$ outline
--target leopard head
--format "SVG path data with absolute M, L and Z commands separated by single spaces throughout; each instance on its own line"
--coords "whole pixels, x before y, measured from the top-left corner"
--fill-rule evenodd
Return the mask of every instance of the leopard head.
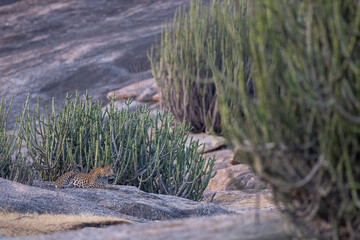
M 115 174 L 113 168 L 113 164 L 107 164 L 109 165 L 102 164 L 100 170 L 101 168 L 100 173 L 100 177 L 104 177 L 106 178 L 115 176 Z

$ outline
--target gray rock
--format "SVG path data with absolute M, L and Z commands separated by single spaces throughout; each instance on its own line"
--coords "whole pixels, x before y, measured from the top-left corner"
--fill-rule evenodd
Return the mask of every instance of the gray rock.
M 215 136 L 204 133 L 190 133 L 189 137 L 186 143 L 188 146 L 190 143 L 190 141 L 192 137 L 193 141 L 197 141 L 198 139 L 199 143 L 201 143 L 205 144 L 205 149 L 203 145 L 198 148 L 198 151 L 199 153 L 203 151 L 204 148 L 204 153 L 206 153 L 217 149 L 222 146 L 225 146 L 227 142 L 225 138 L 220 136 Z
M 143 240 L 147 239 L 170 240 L 181 240 L 185 239 L 198 240 L 218 239 L 223 240 L 278 240 L 289 239 L 284 230 L 284 222 L 278 215 L 266 213 L 258 215 L 241 215 L 224 215 L 202 218 L 194 218 L 172 221 L 166 221 L 151 223 L 143 223 L 131 225 L 123 225 L 113 226 L 102 229 L 93 229 L 89 228 L 78 231 L 70 231 L 48 235 L 20 238 L 15 239 L 40 240 L 71 239 L 84 240 L 104 240 L 117 239 L 128 240 L 132 239 Z
M 155 82 L 153 82 L 155 83 L 151 86 L 143 90 L 137 97 L 137 101 L 146 102 L 150 101 L 154 101 L 154 95 L 157 94 L 157 90 Z
M 0 240 L 2 240 L 11 239 L 2 234 L 0 234 Z
M 277 206 L 274 203 L 271 190 L 265 189 L 258 190 L 253 189 L 249 190 L 217 191 L 210 191 L 208 190 L 204 191 L 204 196 L 203 203 L 213 203 L 226 209 L 232 212 L 241 214 L 262 213 L 269 212 L 276 213 L 278 210 Z
M 235 190 L 258 189 L 264 189 L 266 186 L 255 174 L 248 165 L 244 164 L 240 164 L 238 165 L 234 165 L 221 169 L 217 170 L 217 172 L 214 178 L 210 179 L 209 183 L 206 190 L 222 191 L 227 190 Z
M 144 80 L 131 84 L 130 84 L 122 88 L 112 91 L 107 94 L 107 99 L 109 100 L 114 97 L 118 100 L 125 100 L 129 98 L 131 99 L 135 99 L 140 102 L 145 102 L 152 101 L 152 97 L 157 93 L 157 89 L 154 77 L 149 79 Z
M 158 220 L 165 220 L 188 217 L 207 216 L 217 214 L 223 214 L 230 213 L 226 210 L 213 204 L 207 204 L 196 202 L 190 200 L 167 195 L 154 194 L 146 193 L 134 187 L 128 186 L 115 186 L 118 190 L 90 189 L 55 189 L 52 184 L 46 183 L 40 187 L 30 186 L 10 181 L 0 178 L 0 210 L 5 209 L 9 211 L 14 211 L 22 213 L 46 213 L 69 214 L 89 214 L 101 216 L 115 216 L 130 220 L 137 222 L 142 222 Z
M 210 158 L 215 157 L 215 164 L 213 168 L 213 171 L 215 171 L 229 167 L 231 167 L 232 166 L 230 162 L 233 157 L 233 154 L 231 150 L 229 149 L 222 149 L 220 150 L 214 151 L 205 153 L 204 155 L 206 158 Z
M 87 89 L 94 100 L 100 100 L 107 103 L 106 96 L 108 92 L 138 81 L 151 78 L 150 65 L 147 55 L 155 41 L 155 35 L 159 40 L 163 22 L 173 17 L 175 10 L 181 5 L 187 5 L 191 0 L 163 0 L 159 1 L 149 0 L 123 0 L 119 1 L 99 0 L 95 1 L 81 0 L 48 0 L 16 1 L 7 0 L 14 4 L 0 4 L 0 95 L 10 99 L 14 99 L 8 125 L 14 125 L 15 116 L 20 113 L 28 92 L 32 93 L 29 102 L 35 106 L 39 95 L 41 106 L 50 105 L 54 96 L 56 109 L 64 104 L 66 92 L 74 95 L 76 88 L 83 95 Z

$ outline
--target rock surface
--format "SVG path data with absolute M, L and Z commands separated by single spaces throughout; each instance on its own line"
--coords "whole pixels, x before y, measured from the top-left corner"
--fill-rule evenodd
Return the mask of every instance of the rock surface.
M 217 149 L 222 146 L 226 145 L 226 140 L 224 137 L 218 136 L 209 135 L 205 133 L 190 133 L 189 137 L 187 141 L 187 144 L 189 144 L 192 137 L 193 141 L 195 141 L 199 140 L 199 143 L 203 143 L 205 144 L 204 153 L 206 153 Z M 200 152 L 203 150 L 203 146 L 201 146 L 198 148 L 198 152 Z
M 259 179 L 250 168 L 248 165 L 242 164 L 238 164 L 240 165 L 236 165 L 217 170 L 217 172 L 214 178 L 210 179 L 209 183 L 206 190 L 220 191 L 227 190 L 236 190 L 257 189 L 261 189 L 265 188 L 265 184 L 259 180 Z
M 135 99 L 140 102 L 143 102 L 152 101 L 153 96 L 157 93 L 157 89 L 156 85 L 155 80 L 154 78 L 150 78 L 145 80 L 130 84 L 122 88 L 112 91 L 107 94 L 107 99 L 109 100 L 114 97 L 118 100 L 125 100 L 129 98 L 131 99 Z
M 47 105 L 51 106 L 52 97 L 55 97 L 55 105 L 57 109 L 64 104 L 67 91 L 73 96 L 77 88 L 82 96 L 87 89 L 94 100 L 101 100 L 106 102 L 106 94 L 110 91 L 137 81 L 151 78 L 150 67 L 147 54 L 155 40 L 155 36 L 159 36 L 163 23 L 168 19 L 172 18 L 177 7 L 183 4 L 187 5 L 191 0 L 181 0 L 177 1 L 169 0 L 99 0 L 95 1 L 81 0 L 46 0 L 18 1 L 6 0 L 5 4 L 0 4 L 0 95 L 8 99 L 13 98 L 13 103 L 9 118 L 9 126 L 14 125 L 15 116 L 20 113 L 28 92 L 32 93 L 29 100 L 31 105 L 35 105 L 39 96 L 41 106 Z
M 227 149 L 222 149 L 220 150 L 214 151 L 206 153 L 203 155 L 207 158 L 210 158 L 215 157 L 215 164 L 213 168 L 213 171 L 215 171 L 226 168 L 232 166 L 231 163 L 231 159 L 233 158 L 233 154 L 231 150 Z
M 258 215 L 256 222 L 254 216 L 250 217 L 247 215 L 235 215 L 237 216 L 225 215 L 202 218 L 194 218 L 163 222 L 147 223 L 143 223 L 131 225 L 123 225 L 113 226 L 102 229 L 87 228 L 79 231 L 72 231 L 47 235 L 22 238 L 16 238 L 14 239 L 41 240 L 70 239 L 85 240 L 112 240 L 116 239 L 127 240 L 133 239 L 140 240 L 150 239 L 169 240 L 185 240 L 183 239 L 200 240 L 216 239 L 223 240 L 282 240 L 289 239 L 285 232 L 283 220 L 276 215 L 267 213 Z
M 227 210 L 241 214 L 251 214 L 268 212 L 277 213 L 277 208 L 273 202 L 271 190 L 265 189 L 260 190 L 244 190 L 222 191 L 214 191 L 206 190 L 204 193 L 204 197 L 203 202 L 207 203 L 210 202 L 220 206 L 227 209 Z
M 213 204 L 206 204 L 172 196 L 146 193 L 134 187 L 128 186 L 115 186 L 118 190 L 90 189 L 54 189 L 54 183 L 40 183 L 39 187 L 25 185 L 0 178 L 0 190 L 1 194 L 0 201 L 0 209 L 5 210 L 23 213 L 39 213 L 74 214 L 89 214 L 101 216 L 115 216 L 137 222 L 144 222 L 158 220 L 165 220 L 188 217 L 207 216 L 217 214 L 225 214 L 229 211 Z
M 205 191 L 203 203 L 200 203 L 172 196 L 145 193 L 134 187 L 126 186 L 115 186 L 117 190 L 89 189 L 55 189 L 53 182 L 43 182 L 35 181 L 32 187 L 0 178 L 0 210 L 14 211 L 22 213 L 45 213 L 85 215 L 111 216 L 124 218 L 139 223 L 127 226 L 119 225 L 100 229 L 96 228 L 88 228 L 78 231 L 61 232 L 49 235 L 41 235 L 15 239 L 85 239 L 89 240 L 104 239 L 212 239 L 287 239 L 284 229 L 284 223 L 272 202 L 270 190 L 222 191 Z M 181 220 L 175 220 L 178 218 L 186 218 Z M 228 213 L 237 213 L 233 215 Z

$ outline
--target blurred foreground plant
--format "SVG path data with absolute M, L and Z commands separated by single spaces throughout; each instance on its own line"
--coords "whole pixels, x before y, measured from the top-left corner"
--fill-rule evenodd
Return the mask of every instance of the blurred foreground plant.
M 233 1 L 226 1 L 235 8 L 230 8 L 231 15 L 226 22 L 227 34 L 222 52 L 227 61 L 223 61 L 224 67 L 220 70 L 212 63 L 215 80 L 219 86 L 220 111 L 225 134 L 232 140 L 242 154 L 243 160 L 250 164 L 259 175 L 271 185 L 280 208 L 304 234 L 301 238 L 311 238 L 355 239 L 360 233 L 360 142 L 360 10 L 359 1 L 350 0 L 332 1 L 307 1 L 264 0 L 260 1 L 243 1 L 244 6 L 251 6 L 244 15 Z M 254 96 L 250 95 L 246 89 L 249 80 L 244 57 L 245 52 L 250 52 L 251 74 Z M 237 104 L 238 114 L 233 118 L 228 118 L 234 113 L 232 108 L 227 105 L 229 101 Z M 248 23 L 249 31 L 247 35 L 236 28 Z M 209 63 L 217 60 L 213 57 L 209 57 Z

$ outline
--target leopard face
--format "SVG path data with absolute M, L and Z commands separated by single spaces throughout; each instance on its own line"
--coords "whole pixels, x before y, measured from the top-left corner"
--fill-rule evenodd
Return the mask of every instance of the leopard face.
M 113 169 L 112 164 L 108 165 L 103 165 L 97 169 L 99 169 L 99 172 L 98 177 L 101 178 L 107 178 L 115 176 L 114 170 Z

